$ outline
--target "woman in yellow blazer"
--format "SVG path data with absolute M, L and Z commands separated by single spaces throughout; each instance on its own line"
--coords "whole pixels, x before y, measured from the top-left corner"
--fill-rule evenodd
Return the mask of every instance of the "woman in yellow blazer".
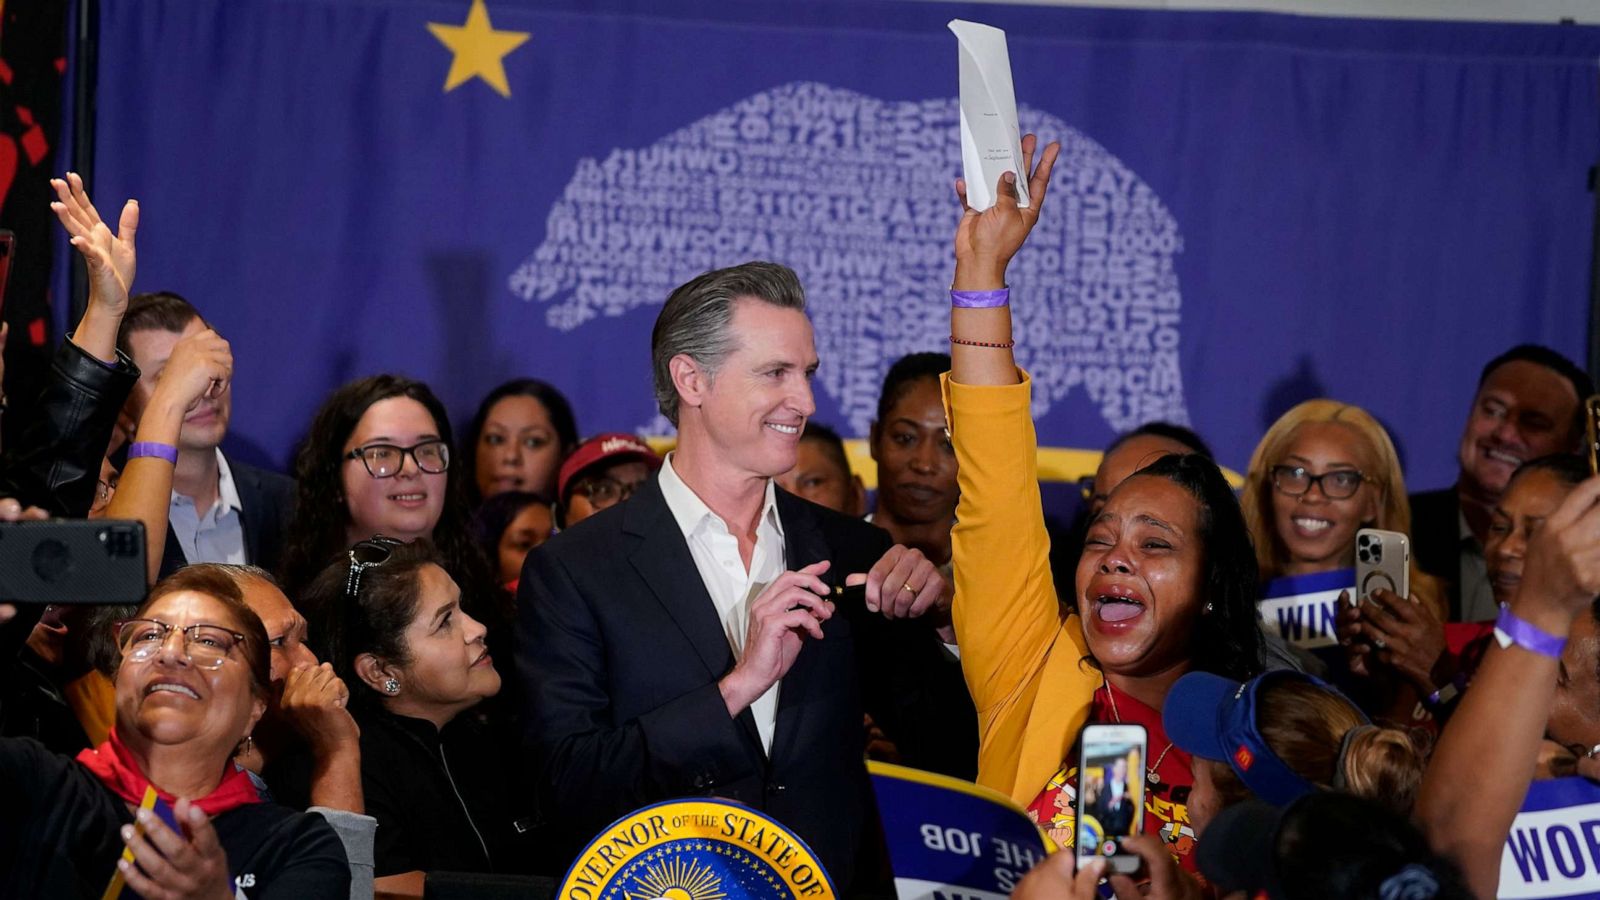
M 1243 681 L 1260 671 L 1260 638 L 1255 608 L 1258 589 L 1255 558 L 1237 501 L 1215 465 L 1195 455 L 1162 457 L 1122 482 L 1091 525 L 1076 575 L 1076 595 L 1062 605 L 1053 588 L 1035 460 L 1036 438 L 1029 412 L 1031 385 L 1014 358 L 1005 269 L 1038 218 L 1059 147 L 1051 144 L 1032 168 L 1036 140 L 1024 137 L 1024 171 L 1030 171 L 1030 208 L 1018 208 L 1010 173 L 998 185 L 999 202 L 981 214 L 966 205 L 965 184 L 956 182 L 965 210 L 955 240 L 957 263 L 952 293 L 952 370 L 945 383 L 947 414 L 958 462 L 961 494 L 952 540 L 955 580 L 954 620 L 964 672 L 980 718 L 979 782 L 1013 797 L 1064 845 L 1072 843 L 1077 735 L 1087 721 L 1139 723 L 1149 731 L 1145 831 L 1160 835 L 1189 870 L 1194 836 L 1186 807 L 1191 779 L 1188 755 L 1170 745 L 1161 726 L 1161 705 L 1170 684 L 1187 671 L 1203 669 Z

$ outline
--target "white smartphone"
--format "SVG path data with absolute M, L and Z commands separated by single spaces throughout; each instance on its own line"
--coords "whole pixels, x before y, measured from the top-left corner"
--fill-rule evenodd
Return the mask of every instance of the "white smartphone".
M 1392 531 L 1365 528 L 1358 530 L 1356 538 L 1356 568 L 1357 588 L 1356 595 L 1350 599 L 1353 606 L 1368 602 L 1374 592 L 1381 589 L 1391 591 L 1404 600 L 1410 598 L 1409 580 L 1410 562 L 1409 540 L 1405 534 Z
M 1141 833 L 1143 828 L 1148 738 L 1144 726 L 1123 724 L 1089 724 L 1081 734 L 1077 787 L 1075 847 L 1079 867 L 1098 857 L 1107 858 L 1110 871 L 1131 875 L 1140 868 L 1141 858 L 1122 851 L 1122 839 Z

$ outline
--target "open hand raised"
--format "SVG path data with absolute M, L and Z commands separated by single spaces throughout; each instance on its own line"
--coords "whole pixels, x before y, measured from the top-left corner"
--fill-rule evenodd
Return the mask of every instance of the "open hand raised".
M 128 200 L 122 209 L 118 229 L 115 235 L 102 219 L 86 194 L 81 177 L 69 171 L 64 178 L 50 181 L 59 199 L 49 204 L 70 235 L 70 242 L 84 258 L 88 269 L 91 289 L 91 301 L 105 304 L 107 312 L 120 316 L 126 308 L 136 268 L 135 237 L 139 219 L 139 207 L 136 200 Z

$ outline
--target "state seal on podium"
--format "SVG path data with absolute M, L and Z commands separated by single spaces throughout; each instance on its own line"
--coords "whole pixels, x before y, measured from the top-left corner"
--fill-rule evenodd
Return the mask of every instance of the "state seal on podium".
M 662 802 L 639 810 L 614 822 L 585 847 L 567 874 L 558 893 L 559 900 L 795 900 L 808 897 L 832 900 L 836 895 L 830 879 L 805 843 L 781 824 L 745 806 L 727 801 L 698 799 Z

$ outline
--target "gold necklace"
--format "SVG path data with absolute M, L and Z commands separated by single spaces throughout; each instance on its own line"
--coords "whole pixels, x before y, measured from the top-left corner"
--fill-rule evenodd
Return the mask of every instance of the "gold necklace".
M 1146 767 L 1148 784 L 1158 786 L 1162 783 L 1156 771 L 1167 754 L 1175 746 L 1171 740 L 1161 752 L 1152 765 Z M 1108 695 L 1114 722 L 1118 724 L 1123 724 L 1116 703 L 1114 691 L 1107 678 L 1103 683 Z

